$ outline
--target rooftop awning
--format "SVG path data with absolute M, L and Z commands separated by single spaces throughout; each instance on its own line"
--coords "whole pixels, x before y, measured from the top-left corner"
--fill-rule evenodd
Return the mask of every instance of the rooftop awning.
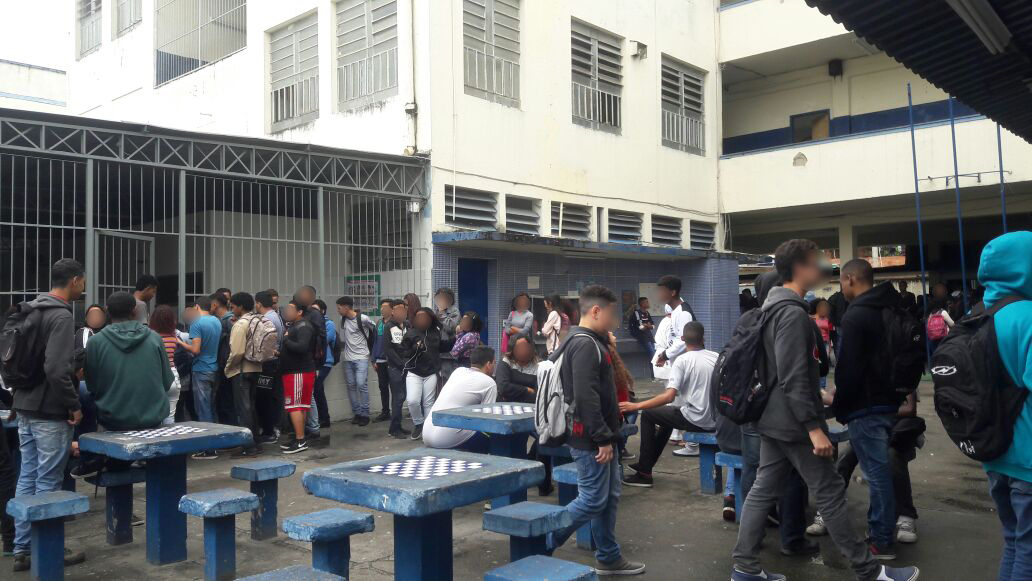
M 1032 31 L 1032 1 L 1021 0 L 806 0 L 807 4 L 818 9 L 897 60 L 918 75 L 1027 141 L 1032 142 Z

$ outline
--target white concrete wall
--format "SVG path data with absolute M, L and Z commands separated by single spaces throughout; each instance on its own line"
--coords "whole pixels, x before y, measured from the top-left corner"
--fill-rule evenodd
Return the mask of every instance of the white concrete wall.
M 27 63 L 19 63 L 14 61 L 0 60 L 0 107 L 57 113 L 65 113 L 68 95 L 68 86 L 66 73 L 62 70 L 43 67 Z
M 808 6 L 804 0 L 755 0 L 729 6 L 719 12 L 719 53 L 721 63 L 837 36 L 849 34 L 847 30 L 831 18 Z

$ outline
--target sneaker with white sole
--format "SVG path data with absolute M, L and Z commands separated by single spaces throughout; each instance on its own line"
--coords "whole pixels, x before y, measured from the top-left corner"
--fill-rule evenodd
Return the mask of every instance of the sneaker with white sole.
M 696 457 L 700 455 L 699 448 L 699 444 L 694 442 L 688 442 L 684 447 L 680 447 L 672 452 L 675 456 L 686 457 Z
M 308 444 L 307 439 L 294 439 L 289 445 L 286 449 L 282 449 L 282 454 L 293 454 L 301 452 L 306 450 L 309 448 Z
M 812 536 L 822 536 L 827 534 L 827 529 L 821 515 L 818 512 L 815 516 L 813 523 L 806 528 L 806 534 Z
M 636 575 L 643 574 L 646 568 L 644 563 L 634 562 L 630 561 L 623 557 L 614 562 L 608 563 L 596 562 L 595 568 L 596 574 L 600 576 L 623 575 Z
M 916 529 L 916 521 L 912 517 L 900 516 L 897 521 L 897 529 L 896 538 L 897 542 L 909 544 L 916 543 L 918 539 Z
M 919 577 L 919 569 L 916 567 L 891 568 L 893 567 L 882 566 L 879 576 L 875 578 L 875 581 L 916 581 Z
M 740 571 L 733 568 L 731 576 L 731 581 L 786 581 L 786 577 L 780 574 L 763 571 L 759 574 L 751 574 Z

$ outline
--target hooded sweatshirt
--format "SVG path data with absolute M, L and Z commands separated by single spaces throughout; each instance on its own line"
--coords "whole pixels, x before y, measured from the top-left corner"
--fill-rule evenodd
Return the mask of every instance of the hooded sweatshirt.
M 174 380 L 162 339 L 146 326 L 134 320 L 110 324 L 88 341 L 86 352 L 86 387 L 96 401 L 99 423 L 109 430 L 149 429 L 159 426 L 169 414 L 168 390 Z
M 882 312 L 886 308 L 897 306 L 900 302 L 900 295 L 890 282 L 884 282 L 873 287 L 854 299 L 842 317 L 842 325 L 839 331 L 839 357 L 835 375 L 836 390 L 833 407 L 837 419 L 843 423 L 871 414 L 894 414 L 899 406 L 899 398 L 889 380 L 890 361 L 882 360 L 882 346 L 886 340 Z
M 985 288 L 984 301 L 986 308 L 991 308 L 994 303 L 1010 295 L 1022 296 L 1026 300 L 1008 305 L 995 314 L 994 321 L 1000 356 L 1006 370 L 1017 386 L 1032 390 L 1032 232 L 1020 231 L 1006 234 L 991 241 L 983 249 L 977 278 Z M 1025 401 L 1023 410 L 1016 423 L 1011 447 L 1002 457 L 984 464 L 986 470 L 1000 473 L 1032 483 L 1032 396 Z
M 34 418 L 67 420 L 72 412 L 80 409 L 78 394 L 72 382 L 74 350 L 74 326 L 70 303 L 50 293 L 43 293 L 31 303 L 41 312 L 38 345 L 45 346 L 41 381 L 31 389 L 18 389 L 14 391 L 14 410 Z
M 809 440 L 808 431 L 820 427 L 827 431 L 819 388 L 819 355 L 814 324 L 809 316 L 807 303 L 791 289 L 776 287 L 770 290 L 761 308 L 770 320 L 764 326 L 762 339 L 767 381 L 773 385 L 767 405 L 756 427 L 760 434 L 774 439 L 792 442 Z

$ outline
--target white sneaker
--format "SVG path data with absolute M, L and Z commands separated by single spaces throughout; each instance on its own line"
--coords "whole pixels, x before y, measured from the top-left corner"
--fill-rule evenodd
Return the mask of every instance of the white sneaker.
M 688 442 L 684 447 L 680 447 L 672 452 L 675 456 L 686 457 L 696 457 L 700 455 L 699 448 L 699 444 L 694 442 Z
M 812 524 L 807 527 L 805 531 L 807 535 L 816 536 L 822 536 L 827 534 L 827 529 L 821 515 L 817 513 Z
M 903 516 L 899 516 L 896 524 L 897 530 L 896 538 L 898 542 L 909 544 L 916 543 L 918 539 L 916 531 L 916 523 L 914 518 Z

